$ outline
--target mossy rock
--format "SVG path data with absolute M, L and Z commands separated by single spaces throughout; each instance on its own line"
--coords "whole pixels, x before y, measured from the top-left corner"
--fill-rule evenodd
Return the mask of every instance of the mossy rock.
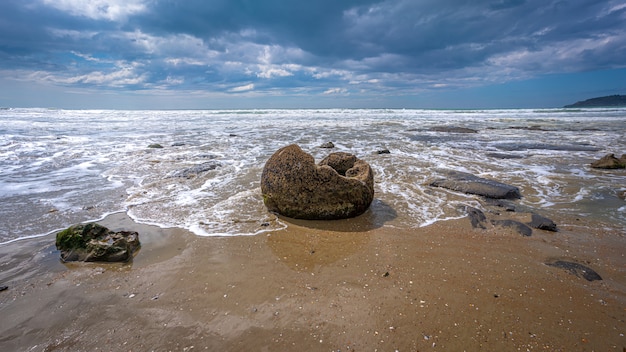
M 61 251 L 61 259 L 64 261 L 84 261 L 123 262 L 131 260 L 135 252 L 140 248 L 140 244 L 137 232 L 130 232 L 126 231 L 114 232 L 103 226 L 96 223 L 81 224 L 74 225 L 56 234 L 56 248 Z

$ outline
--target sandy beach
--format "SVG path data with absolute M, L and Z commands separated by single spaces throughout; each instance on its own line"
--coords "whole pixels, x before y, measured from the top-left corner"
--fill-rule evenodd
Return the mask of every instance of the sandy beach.
M 301 222 L 290 224 L 287 229 L 255 236 L 221 237 L 199 237 L 185 231 L 137 224 L 120 212 L 99 222 L 112 229 L 137 229 L 143 246 L 131 264 L 60 263 L 53 236 L 15 242 L 1 247 L 0 284 L 9 288 L 0 293 L 0 351 L 191 351 L 195 350 L 246 351 L 545 351 L 622 351 L 626 346 L 626 264 L 624 235 L 604 228 L 594 233 L 580 233 L 580 219 L 559 219 L 559 233 L 536 230 L 530 238 L 494 226 L 484 230 L 473 229 L 466 218 L 409 230 L 396 230 L 386 227 L 364 229 L 356 219 L 334 222 Z M 543 264 L 554 257 L 584 263 L 598 272 L 604 280 L 589 282 L 566 271 Z

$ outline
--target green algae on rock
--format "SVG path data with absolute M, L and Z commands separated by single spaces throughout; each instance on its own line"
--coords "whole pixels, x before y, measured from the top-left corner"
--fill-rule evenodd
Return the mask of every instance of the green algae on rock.
M 61 251 L 61 259 L 66 262 L 71 261 L 79 261 L 126 262 L 132 259 L 134 254 L 140 247 L 138 233 L 126 231 L 114 232 L 103 226 L 96 223 L 74 225 L 56 234 L 56 248 Z

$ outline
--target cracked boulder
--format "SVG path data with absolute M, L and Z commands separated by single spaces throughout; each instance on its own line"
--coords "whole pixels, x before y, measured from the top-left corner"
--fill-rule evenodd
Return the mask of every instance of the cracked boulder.
M 261 182 L 261 189 L 264 202 L 268 210 L 291 218 L 314 220 L 326 220 L 348 218 L 357 216 L 365 212 L 371 204 L 374 195 L 373 180 L 373 173 L 368 163 L 349 153 L 339 152 L 332 153 L 316 165 L 313 157 L 294 144 L 282 148 L 275 152 L 266 163 L 262 173 Z

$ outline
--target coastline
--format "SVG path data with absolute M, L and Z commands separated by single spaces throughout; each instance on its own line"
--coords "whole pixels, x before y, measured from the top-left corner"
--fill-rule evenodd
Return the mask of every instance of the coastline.
M 501 228 L 473 229 L 468 218 L 446 221 L 415 229 L 401 230 L 388 226 L 352 231 L 307 226 L 307 222 L 292 223 L 285 229 L 255 236 L 199 237 L 180 229 L 166 229 L 134 223 L 125 213 L 115 213 L 98 222 L 110 228 L 137 229 L 143 246 L 131 264 L 79 263 L 61 264 L 51 236 L 15 242 L 0 247 L 0 284 L 10 288 L 0 293 L 0 349 L 19 351 L 133 350 L 278 350 L 343 351 L 358 350 L 468 350 L 622 350 L 626 345 L 626 246 L 623 233 L 585 223 L 586 219 L 556 219 L 561 231 L 554 233 L 537 230 L 528 238 Z M 604 278 L 600 281 L 589 282 L 560 269 L 543 264 L 553 258 L 572 260 L 590 266 Z

